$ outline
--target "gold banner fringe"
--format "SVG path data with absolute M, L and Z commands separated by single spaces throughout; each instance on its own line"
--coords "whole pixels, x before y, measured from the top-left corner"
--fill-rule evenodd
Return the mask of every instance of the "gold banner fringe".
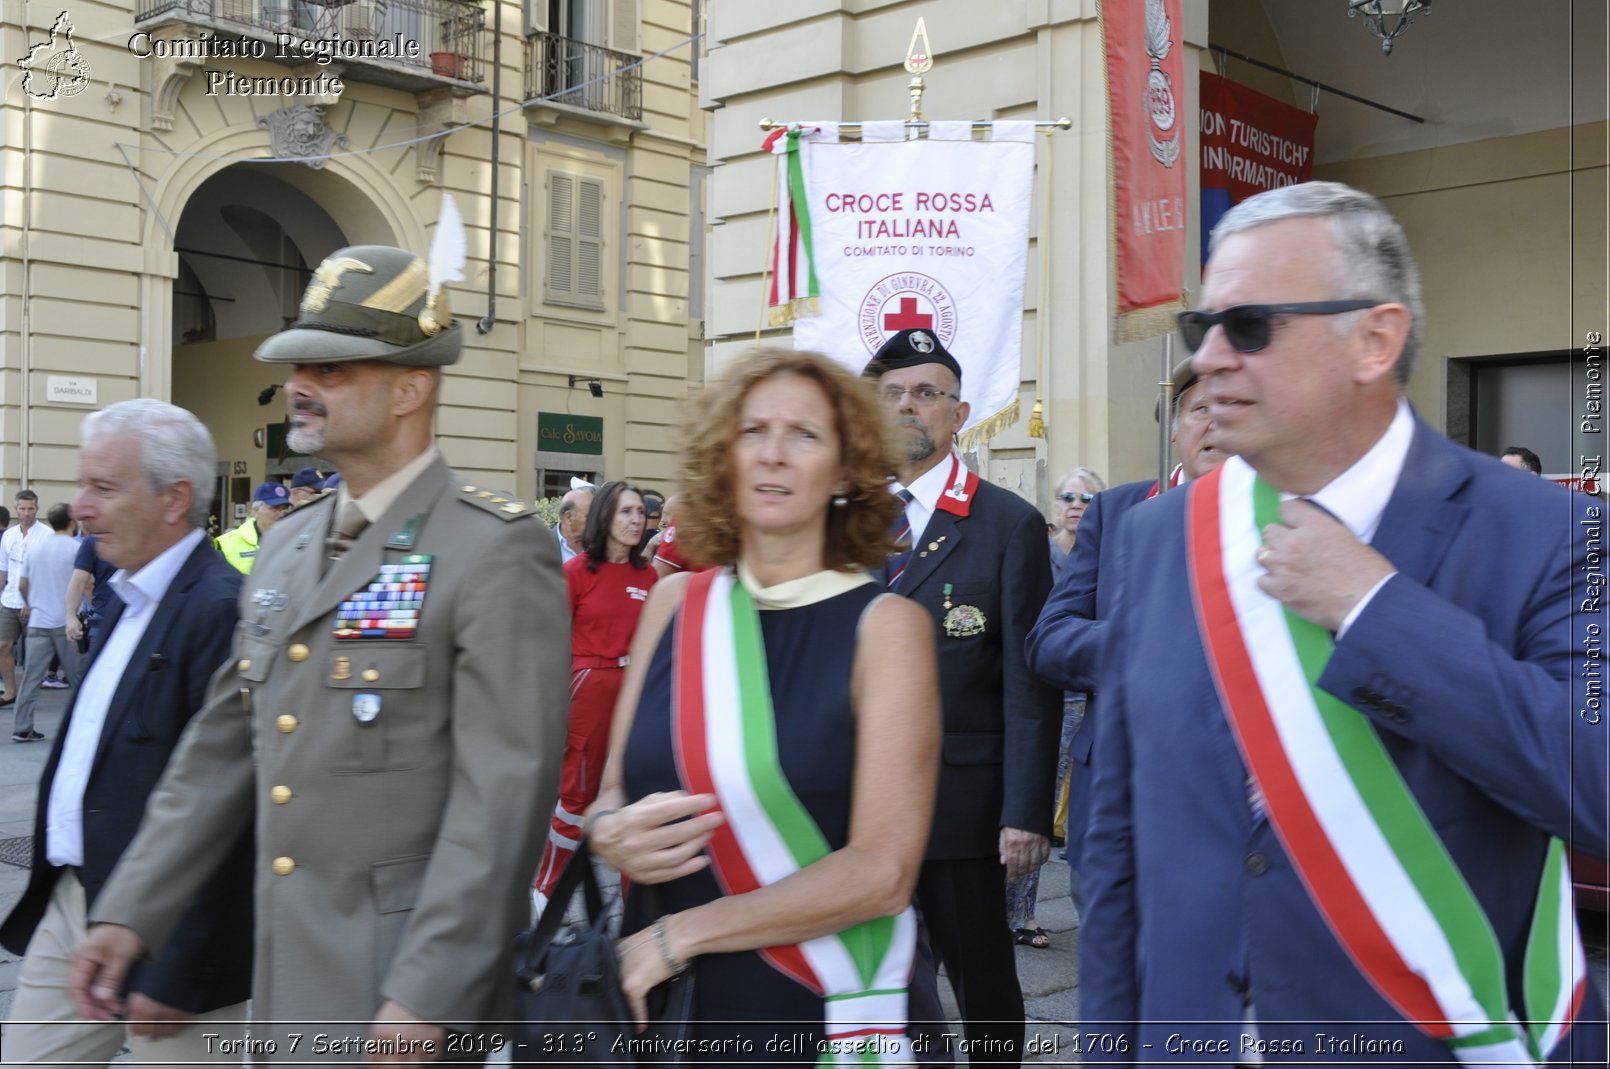
M 958 435 L 958 447 L 961 452 L 966 453 L 976 449 L 978 445 L 1016 423 L 1020 416 L 1020 404 L 1015 398 L 1009 405 L 993 415 L 966 429 Z
M 791 300 L 780 305 L 770 306 L 767 311 L 767 325 L 771 327 L 784 327 L 793 324 L 796 319 L 820 316 L 820 297 L 806 297 Z
M 1141 341 L 1166 334 L 1177 327 L 1176 315 L 1188 307 L 1183 296 L 1176 301 L 1115 316 L 1114 327 L 1114 340 L 1118 343 Z

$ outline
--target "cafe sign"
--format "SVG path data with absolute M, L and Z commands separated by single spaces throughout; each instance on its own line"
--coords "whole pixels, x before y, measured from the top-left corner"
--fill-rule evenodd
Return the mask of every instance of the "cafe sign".
M 603 451 L 603 418 L 599 417 L 538 412 L 538 449 L 545 452 L 601 455 Z

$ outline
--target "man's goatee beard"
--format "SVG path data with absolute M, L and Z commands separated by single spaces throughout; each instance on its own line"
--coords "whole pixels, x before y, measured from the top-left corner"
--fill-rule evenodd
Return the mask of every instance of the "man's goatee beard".
M 927 434 L 922 434 L 911 440 L 908 456 L 909 462 L 914 463 L 925 460 L 934 455 L 937 449 L 935 442 Z
M 289 448 L 297 453 L 308 456 L 315 456 L 323 449 L 325 437 L 322 432 L 303 427 L 292 428 L 286 437 L 286 442 Z

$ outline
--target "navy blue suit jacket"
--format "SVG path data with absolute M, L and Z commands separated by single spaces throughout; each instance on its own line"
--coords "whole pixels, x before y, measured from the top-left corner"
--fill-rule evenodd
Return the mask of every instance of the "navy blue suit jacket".
M 1144 500 L 1155 484 L 1152 480 L 1118 485 L 1095 495 L 1080 522 L 1075 545 L 1061 574 L 1027 639 L 1028 666 L 1038 677 L 1069 691 L 1089 694 L 1083 721 L 1072 737 L 1069 748 L 1067 846 L 1068 863 L 1078 868 L 1087 818 L 1092 730 L 1090 718 L 1097 708 L 1096 675 L 1107 655 L 1103 645 L 1110 625 L 1112 582 L 1103 590 L 1098 581 L 1102 566 L 1112 567 L 1118 541 L 1116 536 L 1103 538 L 1106 529 L 1116 532 L 1119 520 L 1130 508 Z
M 1050 835 L 1060 711 L 1059 695 L 1028 672 L 1024 643 L 1051 586 L 1044 520 L 1027 501 L 981 479 L 968 517 L 935 510 L 894 590 L 926 607 L 934 621 L 944 733 L 935 817 L 927 852 L 930 861 L 998 857 L 1001 826 Z M 981 610 L 985 621 L 982 633 L 958 638 L 946 633 L 947 603 Z
M 1081 941 L 1082 1014 L 1087 1022 L 1114 1021 L 1129 1035 L 1123 1061 L 1203 1060 L 1201 1052 L 1169 1050 L 1169 1035 L 1231 1044 L 1207 1061 L 1243 1062 L 1243 993 L 1249 993 L 1263 1040 L 1299 1041 L 1308 1060 L 1451 1061 L 1451 1051 L 1401 1019 L 1354 965 L 1322 919 L 1269 822 L 1252 817 L 1246 772 L 1208 670 L 1188 586 L 1184 530 L 1187 493 L 1169 493 L 1125 517 L 1115 567 L 1102 575 L 1119 583 L 1108 659 L 1098 679 L 1104 706 L 1095 726 L 1094 777 L 1084 872 L 1088 906 Z M 1410 452 L 1372 543 L 1397 569 L 1337 643 L 1319 685 L 1372 721 L 1415 797 L 1492 921 L 1518 1012 L 1522 955 L 1549 834 L 1600 857 L 1606 852 L 1607 726 L 1595 720 L 1582 676 L 1604 609 L 1586 604 L 1590 536 L 1602 561 L 1604 505 L 1455 445 L 1417 420 Z M 1574 1027 L 1554 1058 L 1604 1062 L 1604 1027 Z M 1402 1042 L 1401 1049 L 1327 1054 L 1314 1041 L 1316 1032 Z M 1584 1017 L 1602 1020 L 1601 1002 L 1590 980 Z
M 192 716 L 202 707 L 208 680 L 228 657 L 234 633 L 242 576 L 204 538 L 181 566 L 132 655 L 110 703 L 85 794 L 83 815 L 84 863 L 78 873 L 90 907 L 137 830 L 150 796 Z M 252 853 L 248 834 L 194 900 L 185 918 L 157 960 L 139 964 L 129 988 L 178 1009 L 199 1013 L 246 1000 L 250 989 L 252 950 Z M 47 863 L 45 827 L 50 794 L 73 713 L 70 708 L 43 773 L 36 806 L 32 867 L 27 889 L 0 929 L 0 944 L 21 955 L 42 918 L 61 869 Z M 113 599 L 90 654 L 93 661 L 124 610 L 123 601 Z

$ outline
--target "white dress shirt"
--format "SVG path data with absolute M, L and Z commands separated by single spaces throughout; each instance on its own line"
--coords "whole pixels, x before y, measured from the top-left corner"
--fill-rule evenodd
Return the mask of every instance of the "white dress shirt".
M 965 464 L 961 464 L 959 456 L 953 451 L 906 487 L 895 481 L 890 484 L 890 491 L 897 494 L 902 488 L 912 493 L 912 500 L 905 505 L 905 514 L 911 525 L 910 545 L 915 546 L 920 543 L 927 524 L 936 510 L 939 498 L 950 484 L 953 462 L 959 464 L 965 471 Z
M 1400 397 L 1395 416 L 1378 442 L 1352 466 L 1308 498 L 1328 511 L 1362 542 L 1370 544 L 1378 530 L 1382 516 L 1404 468 L 1414 432 L 1414 421 L 1408 402 Z M 1352 608 L 1337 631 L 1337 639 L 1341 638 L 1382 586 L 1394 575 L 1395 571 L 1379 581 Z M 1297 495 L 1281 493 L 1281 500 L 1289 500 Z
M 108 582 L 126 605 L 81 685 L 49 796 L 46 823 L 46 861 L 57 866 L 82 866 L 84 862 L 83 831 L 83 799 L 110 705 L 134 652 L 178 571 L 203 538 L 203 532 L 196 528 L 132 575 L 119 569 Z

